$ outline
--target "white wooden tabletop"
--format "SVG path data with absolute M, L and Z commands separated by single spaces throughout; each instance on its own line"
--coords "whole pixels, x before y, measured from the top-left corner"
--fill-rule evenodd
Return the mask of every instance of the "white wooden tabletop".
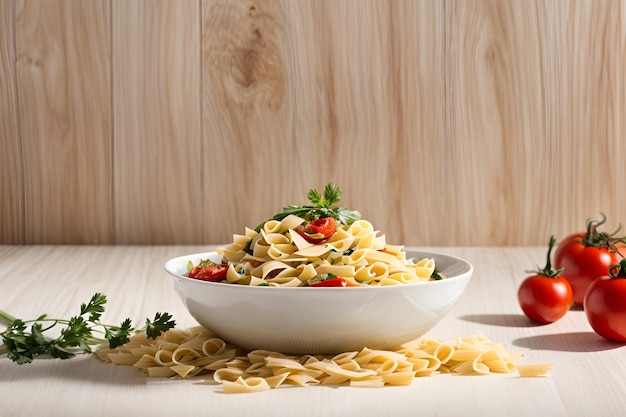
M 251 394 L 224 394 L 219 385 L 203 383 L 207 376 L 186 380 L 148 379 L 137 369 L 103 363 L 92 355 L 83 355 L 69 360 L 39 359 L 28 365 L 17 365 L 5 358 L 0 358 L 0 416 L 196 416 L 360 416 L 552 416 L 623 416 L 626 412 L 626 345 L 608 342 L 596 335 L 588 324 L 582 310 L 574 308 L 560 320 L 550 325 L 535 325 L 528 321 L 517 304 L 517 288 L 529 270 L 545 263 L 546 247 L 464 248 L 406 248 L 444 252 L 465 258 L 474 265 L 475 272 L 467 291 L 451 313 L 426 335 L 446 340 L 459 336 L 480 335 L 505 344 L 509 350 L 523 353 L 522 363 L 554 363 L 547 377 L 523 378 L 510 374 L 471 376 L 445 374 L 416 378 L 410 387 L 361 388 L 317 386 L 287 387 Z M 172 313 L 179 327 L 190 327 L 196 324 L 173 289 L 173 281 L 164 273 L 163 265 L 168 258 L 214 249 L 206 246 L 0 246 L 0 308 L 18 318 L 31 319 L 47 312 L 51 317 L 70 318 L 96 292 L 105 293 L 108 299 L 102 321 L 115 324 L 127 317 L 138 323 L 158 312 Z

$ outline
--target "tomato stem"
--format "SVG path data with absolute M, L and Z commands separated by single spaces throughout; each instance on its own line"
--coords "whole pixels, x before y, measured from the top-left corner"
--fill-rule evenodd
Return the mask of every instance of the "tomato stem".
M 619 264 L 613 265 L 610 266 L 608 270 L 610 278 L 614 279 L 615 278 L 626 278 L 626 259 L 624 258 L 623 257 Z
M 601 232 L 597 228 L 606 222 L 606 216 L 601 212 L 602 219 L 598 220 L 591 218 L 587 220 L 586 227 L 586 232 L 581 241 L 583 245 L 601 248 L 607 248 L 611 250 L 614 248 L 613 244 L 619 242 L 623 242 L 625 238 L 618 238 L 614 237 L 621 229 L 621 223 L 613 233 Z
M 564 270 L 566 268 L 553 269 L 551 259 L 551 254 L 556 242 L 554 236 L 551 236 L 549 242 L 549 246 L 547 254 L 547 259 L 545 267 L 542 269 L 538 268 L 538 270 L 534 271 L 527 271 L 527 272 L 551 278 L 558 278 Z

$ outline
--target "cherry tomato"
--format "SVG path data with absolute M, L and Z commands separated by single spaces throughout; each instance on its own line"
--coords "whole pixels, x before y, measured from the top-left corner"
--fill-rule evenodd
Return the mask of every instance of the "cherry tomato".
M 584 309 L 589 323 L 595 332 L 599 335 L 611 341 L 626 342 L 626 260 L 622 259 L 619 265 L 612 266 L 609 271 L 609 275 L 602 276 L 592 282 L 587 291 L 584 298 Z
M 196 266 L 189 272 L 188 276 L 199 280 L 216 282 L 217 281 L 221 281 L 225 279 L 227 274 L 228 269 L 228 265 L 224 264 L 211 263 L 207 265 L 200 267 Z
M 568 281 L 561 275 L 562 269 L 554 270 L 551 265 L 550 255 L 556 240 L 551 236 L 546 265 L 543 270 L 533 271 L 534 275 L 529 276 L 523 281 L 518 290 L 518 299 L 520 306 L 527 317 L 533 321 L 543 324 L 554 322 L 564 316 L 570 308 L 572 304 L 572 290 Z
M 586 290 L 591 283 L 600 276 L 606 275 L 610 266 L 618 263 L 621 257 L 618 251 L 626 252 L 622 243 L 613 244 L 620 240 L 606 233 L 598 231 L 597 227 L 603 224 L 606 219 L 603 214 L 602 220 L 597 221 L 593 219 L 587 220 L 587 233 L 578 233 L 567 236 L 557 247 L 554 257 L 554 264 L 556 268 L 564 268 L 565 276 L 572 286 L 573 294 L 573 304 L 582 306 Z
M 317 282 L 311 285 L 311 287 L 338 287 L 355 286 L 359 286 L 359 285 L 340 277 L 335 277 L 337 278 L 332 278 Z
M 319 244 L 324 242 L 330 238 L 336 231 L 337 227 L 336 221 L 331 217 L 326 217 L 324 218 L 316 219 L 305 225 L 301 225 L 295 230 L 301 235 L 310 243 Z
M 326 218 L 316 219 L 309 223 L 309 227 L 314 233 L 318 233 L 322 234 L 326 238 L 331 237 L 335 232 L 337 227 L 336 222 L 332 217 L 324 217 Z

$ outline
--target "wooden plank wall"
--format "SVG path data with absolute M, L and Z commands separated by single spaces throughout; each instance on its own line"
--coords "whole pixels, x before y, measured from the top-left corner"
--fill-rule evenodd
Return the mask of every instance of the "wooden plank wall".
M 221 0 L 0 0 L 0 244 L 149 244 L 226 243 L 246 226 L 253 227 L 288 204 L 304 204 L 307 190 L 334 181 L 343 188 L 343 205 L 360 210 L 393 243 L 421 246 L 472 245 L 546 245 L 550 234 L 558 237 L 582 229 L 587 218 L 607 214 L 607 231 L 626 221 L 626 163 L 626 0 Z

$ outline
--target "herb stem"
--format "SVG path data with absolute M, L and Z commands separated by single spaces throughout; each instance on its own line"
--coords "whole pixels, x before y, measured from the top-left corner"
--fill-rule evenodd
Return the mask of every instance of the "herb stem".
M 61 359 L 68 359 L 79 353 L 92 353 L 92 345 L 100 345 L 107 341 L 110 348 L 118 347 L 128 342 L 133 329 L 131 319 L 126 319 L 118 326 L 105 324 L 100 321 L 106 301 L 106 296 L 101 293 L 95 293 L 90 301 L 81 305 L 80 314 L 69 319 L 57 319 L 49 318 L 44 314 L 33 320 L 24 320 L 16 318 L 0 309 L 0 323 L 7 324 L 7 329 L 0 332 L 0 356 L 6 355 L 9 359 L 19 364 L 31 363 L 35 357 L 47 355 Z M 146 319 L 145 330 L 148 337 L 155 339 L 162 333 L 174 327 L 175 322 L 169 313 L 156 313 L 154 320 Z M 57 325 L 64 326 L 57 338 L 48 338 L 44 333 Z
M 7 313 L 3 310 L 0 309 L 0 322 L 1 322 L 7 326 L 10 326 L 15 322 L 16 318 Z M 0 343 L 0 356 L 7 354 L 9 351 L 8 347 L 3 343 Z
M 8 326 L 12 325 L 15 321 L 17 319 L 6 312 L 0 309 L 0 321 L 4 324 Z

